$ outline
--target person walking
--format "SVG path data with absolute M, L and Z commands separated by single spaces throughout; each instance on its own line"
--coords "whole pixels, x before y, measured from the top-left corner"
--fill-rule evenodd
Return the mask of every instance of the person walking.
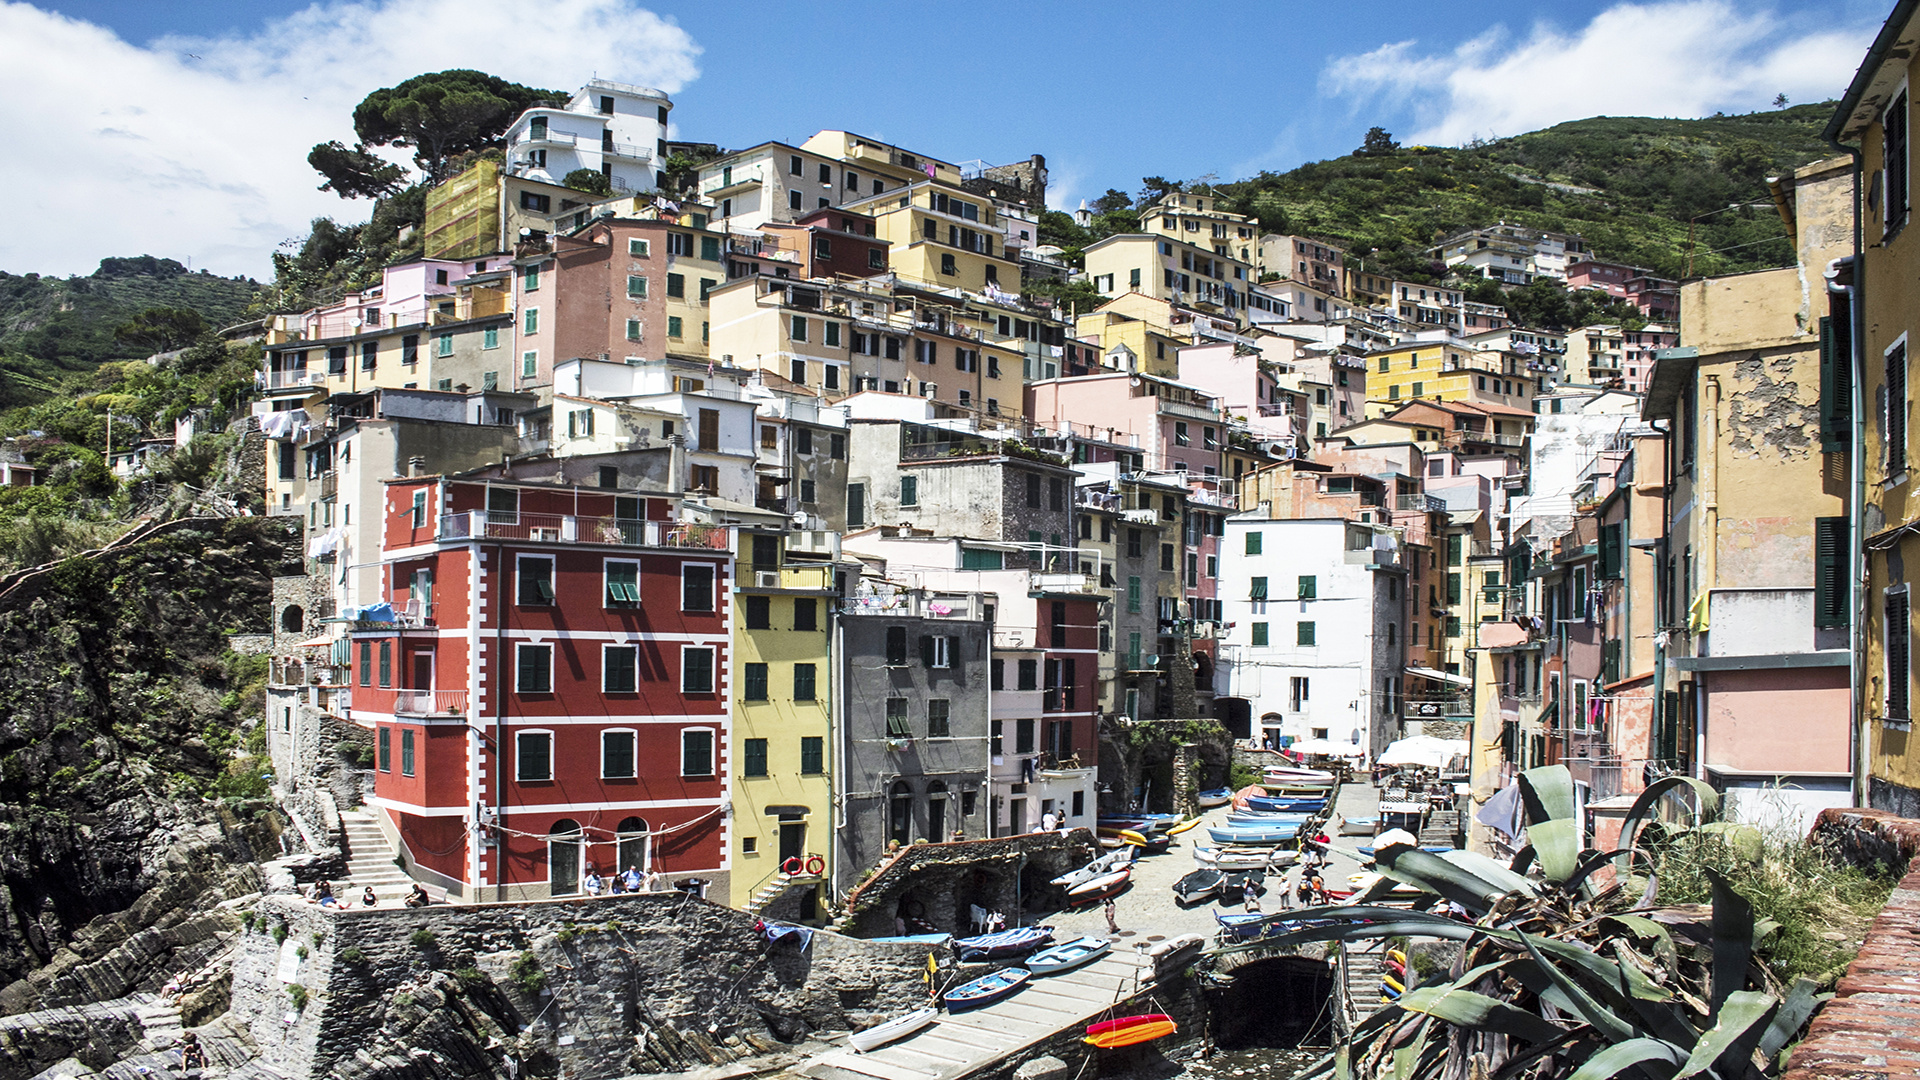
M 1117 922 L 1117 911 L 1115 901 L 1111 896 L 1104 900 L 1103 908 L 1109 934 L 1116 934 L 1120 931 Z

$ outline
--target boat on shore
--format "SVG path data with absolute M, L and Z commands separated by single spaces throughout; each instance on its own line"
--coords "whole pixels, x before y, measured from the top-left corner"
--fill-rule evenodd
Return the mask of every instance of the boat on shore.
M 1132 864 L 1140 848 L 1133 845 L 1123 845 L 1097 858 L 1079 869 L 1059 876 L 1051 880 L 1051 884 L 1070 889 L 1085 882 Z
M 1219 891 L 1225 875 L 1218 869 L 1202 868 L 1189 873 L 1178 880 L 1172 887 L 1177 902 L 1184 905 L 1198 904 L 1216 895 Z
M 1234 792 L 1230 788 L 1222 787 L 1198 792 L 1196 796 L 1197 804 L 1202 808 L 1212 808 L 1227 804 L 1232 801 Z
M 1264 892 L 1265 872 L 1259 869 L 1224 872 L 1218 888 L 1218 896 L 1223 903 L 1242 903 L 1249 891 L 1258 896 Z
M 1303 831 L 1304 823 L 1282 823 L 1273 825 L 1259 826 L 1255 825 L 1216 827 L 1208 828 L 1208 835 L 1218 844 L 1246 846 L 1270 846 L 1295 841 Z
M 1193 849 L 1194 858 L 1199 865 L 1222 870 L 1241 869 L 1270 869 L 1288 866 L 1298 859 L 1298 852 L 1270 847 L 1237 847 L 1233 846 L 1211 847 L 1196 845 Z
M 956 940 L 953 945 L 962 961 L 1004 959 L 1024 955 L 1051 942 L 1053 928 L 1046 926 L 1015 928 Z
M 1074 969 L 1097 959 L 1111 949 L 1112 943 L 1108 938 L 1082 937 L 1071 941 L 1052 946 L 1030 956 L 1024 966 L 1036 976 L 1044 976 L 1057 974 Z
M 1261 795 L 1247 797 L 1244 810 L 1254 812 L 1310 813 L 1324 810 L 1329 800 L 1324 796 L 1300 796 L 1296 797 Z
M 945 933 L 929 933 L 925 934 L 903 935 L 863 939 L 875 943 L 945 946 L 953 942 L 953 935 Z
M 1078 907 L 1097 902 L 1124 891 L 1129 887 L 1132 868 L 1128 866 L 1084 882 L 1068 890 L 1067 903 L 1069 907 Z
M 950 1013 L 980 1007 L 1007 998 L 1023 987 L 1032 976 L 1028 969 L 1013 967 L 999 970 L 948 990 L 941 997 Z
M 866 1052 L 898 1040 L 925 1028 L 934 1022 L 937 1017 L 937 1009 L 929 1007 L 912 1011 L 893 1020 L 851 1034 L 848 1038 L 849 1045 L 858 1052 Z

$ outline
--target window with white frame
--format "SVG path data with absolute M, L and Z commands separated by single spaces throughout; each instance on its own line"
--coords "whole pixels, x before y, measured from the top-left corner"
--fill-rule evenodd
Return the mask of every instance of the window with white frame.
M 529 730 L 515 732 L 515 777 L 518 782 L 550 782 L 553 778 L 553 732 L 549 730 Z
M 943 669 L 951 667 L 952 649 L 952 637 L 943 635 L 936 635 L 928 637 L 927 664 L 930 668 Z
M 516 602 L 523 606 L 545 606 L 554 604 L 554 559 L 549 556 L 519 555 L 516 562 Z
M 681 776 L 686 777 L 710 777 L 714 775 L 714 751 L 715 733 L 711 728 L 691 728 L 681 730 Z
M 636 731 L 632 729 L 608 729 L 601 733 L 601 778 L 606 779 L 631 779 L 636 777 Z
M 637 692 L 638 645 L 609 644 L 603 646 L 603 693 L 622 694 Z
M 603 592 L 605 607 L 631 607 L 640 604 L 639 579 L 639 562 L 630 560 L 608 560 L 604 565 L 605 588 Z
M 553 688 L 552 666 L 553 662 L 553 646 L 545 644 L 520 643 L 516 644 L 515 684 L 516 693 L 524 694 L 550 694 Z

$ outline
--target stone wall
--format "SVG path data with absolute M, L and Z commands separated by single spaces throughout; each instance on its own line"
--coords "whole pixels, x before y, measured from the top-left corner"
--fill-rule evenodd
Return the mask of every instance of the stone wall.
M 922 1003 L 928 946 L 872 944 L 818 931 L 805 953 L 791 943 L 767 946 L 752 916 L 678 894 L 632 894 L 615 897 L 493 905 L 334 912 L 282 896 L 265 898 L 233 964 L 233 1019 L 252 1033 L 262 1063 L 293 1077 L 395 1078 L 425 1075 L 506 1076 L 510 1057 L 526 1073 L 590 1078 L 682 1071 L 764 1053 L 818 1031 L 856 1028 Z M 305 1008 L 296 1008 L 292 984 L 304 988 Z
M 996 839 L 913 845 L 905 849 L 849 894 L 844 925 L 861 937 L 882 937 L 899 933 L 896 917 L 921 920 L 941 931 L 964 935 L 970 932 L 968 918 L 972 905 L 1006 914 L 1012 924 L 1019 913 L 1057 910 L 1066 897 L 1063 890 L 1048 884 L 1050 879 L 1087 864 L 1100 853 L 1093 833 L 1084 827 L 1061 833 L 1034 833 Z
M 1906 872 L 1869 930 L 1861 950 L 1837 985 L 1835 997 L 1816 1013 L 1805 1040 L 1794 1050 L 1783 1080 L 1904 1076 L 1920 1075 L 1920 956 L 1912 944 L 1920 934 L 1920 868 L 1914 868 L 1915 855 L 1920 853 L 1920 821 L 1866 809 L 1827 809 L 1820 814 L 1812 833 L 1815 842 L 1827 841 L 1845 857 L 1864 865 L 1890 863 Z

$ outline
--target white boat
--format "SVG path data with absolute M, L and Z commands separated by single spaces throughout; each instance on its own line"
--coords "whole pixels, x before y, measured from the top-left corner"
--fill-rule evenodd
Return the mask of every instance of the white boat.
M 1037 976 L 1058 974 L 1096 960 L 1110 950 L 1112 942 L 1106 939 L 1090 937 L 1082 937 L 1035 953 L 1027 959 L 1025 966 Z
M 1221 870 L 1278 868 L 1290 865 L 1298 858 L 1298 851 L 1255 847 L 1247 848 L 1226 846 L 1214 847 L 1195 845 L 1192 850 L 1196 862 L 1201 866 Z
M 1127 866 L 1082 883 L 1069 889 L 1067 893 L 1067 902 L 1070 907 L 1091 903 L 1122 891 L 1130 880 L 1132 866 Z
M 1268 766 L 1264 772 L 1264 776 L 1270 783 L 1295 784 L 1331 784 L 1336 778 L 1333 773 L 1327 771 L 1300 767 L 1278 766 Z
M 848 1042 L 855 1050 L 861 1052 L 869 1051 L 918 1031 L 933 1023 L 937 1016 L 937 1010 L 933 1008 L 922 1008 L 876 1026 L 850 1034 Z
M 1051 884 L 1061 886 L 1070 890 L 1084 883 L 1131 865 L 1139 849 L 1131 845 L 1122 845 L 1079 869 L 1052 879 Z
M 1377 823 L 1377 819 L 1372 817 L 1341 818 L 1339 833 L 1344 836 L 1373 836 Z

